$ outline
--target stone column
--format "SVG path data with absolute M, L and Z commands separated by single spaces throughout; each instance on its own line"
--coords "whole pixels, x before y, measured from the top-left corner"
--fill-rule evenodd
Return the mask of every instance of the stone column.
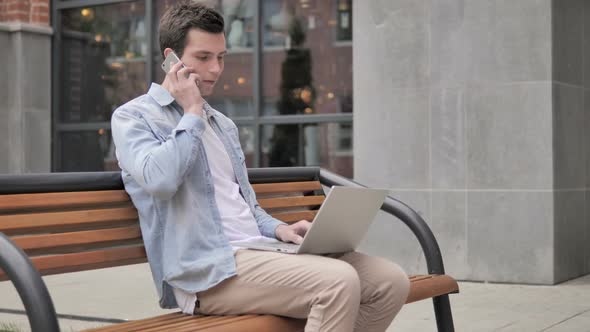
M 51 42 L 52 30 L 49 26 L 49 0 L 0 0 L 0 44 L 2 48 L 0 55 L 0 76 L 2 83 L 0 94 L 0 173 L 49 172 L 51 167 Z
M 590 33 L 589 2 L 582 0 L 553 1 L 549 0 L 383 0 L 354 2 L 354 137 L 355 179 L 370 186 L 391 188 L 392 195 L 410 204 L 428 221 L 439 241 L 448 273 L 460 279 L 510 282 L 552 284 L 590 272 L 588 219 L 586 215 L 588 179 L 588 117 L 584 112 L 584 96 L 588 96 L 587 67 Z M 399 262 L 411 273 L 425 272 L 424 261 L 417 243 L 404 225 L 382 214 L 372 227 L 362 250 L 388 257 Z

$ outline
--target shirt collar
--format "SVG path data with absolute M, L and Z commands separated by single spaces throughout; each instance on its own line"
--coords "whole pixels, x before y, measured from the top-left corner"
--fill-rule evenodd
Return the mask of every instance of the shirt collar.
M 171 104 L 175 101 L 174 97 L 165 88 L 160 85 L 156 83 L 152 83 L 149 90 L 147 94 L 151 96 L 159 105 L 163 107 L 167 106 Z M 217 111 L 214 109 L 205 101 L 203 108 L 204 113 L 206 114 L 207 118 L 211 118 L 212 116 L 217 115 Z M 182 106 L 181 108 L 179 104 L 178 106 L 182 111 Z

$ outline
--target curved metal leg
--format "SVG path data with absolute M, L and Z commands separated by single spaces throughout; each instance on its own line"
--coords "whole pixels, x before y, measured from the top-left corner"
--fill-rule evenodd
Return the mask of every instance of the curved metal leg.
M 39 273 L 25 253 L 18 247 L 4 234 L 0 232 L 0 268 L 5 272 L 9 279 L 14 285 L 24 305 L 27 314 L 32 332 L 59 332 L 59 327 L 53 303 L 48 291 Z
M 433 298 L 433 302 L 435 313 L 438 330 L 440 332 L 454 332 L 454 327 L 450 303 L 448 295 L 444 295 Z

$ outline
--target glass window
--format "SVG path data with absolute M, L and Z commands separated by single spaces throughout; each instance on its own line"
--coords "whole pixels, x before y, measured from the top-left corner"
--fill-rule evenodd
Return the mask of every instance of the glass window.
M 261 127 L 261 156 L 260 165 L 263 167 L 286 167 L 302 165 L 299 149 L 300 143 L 300 137 L 299 133 L 300 125 L 266 125 Z
M 145 58 L 147 51 L 144 1 L 137 1 L 110 5 L 62 10 L 61 57 L 61 94 L 59 114 L 61 122 L 70 123 L 85 122 L 101 122 L 110 121 L 111 112 L 118 106 L 136 97 L 144 92 L 146 86 L 145 67 Z
M 352 122 L 309 123 L 308 115 L 352 113 L 352 0 L 259 0 L 261 16 L 257 15 L 257 0 L 193 0 L 212 6 L 224 16 L 227 53 L 225 67 L 214 94 L 206 99 L 212 106 L 243 125 L 239 126 L 240 139 L 248 167 L 319 165 L 347 176 L 352 177 Z M 60 102 L 56 120 L 57 140 L 56 168 L 61 171 L 111 170 L 117 169 L 108 123 L 113 110 L 120 105 L 146 92 L 148 83 L 146 75 L 147 38 L 151 38 L 153 47 L 151 51 L 153 81 L 160 83 L 164 78 L 157 26 L 162 13 L 180 0 L 153 0 L 153 27 L 146 26 L 144 1 L 138 0 L 61 10 L 61 37 L 58 42 L 60 84 L 56 93 Z M 254 73 L 256 34 L 258 27 L 261 32 L 260 82 L 254 82 Z M 298 115 L 287 119 L 290 124 L 267 125 L 266 116 Z M 254 88 L 261 85 L 261 109 L 255 109 Z
M 337 19 L 331 22 L 331 24 L 335 25 L 336 35 L 336 41 L 352 41 L 352 5 L 351 0 L 337 0 Z
M 119 170 L 115 156 L 114 146 L 112 143 L 112 138 L 110 130 L 101 129 L 94 131 L 69 131 L 60 133 L 60 141 L 62 154 L 61 167 L 60 171 L 66 172 L 75 171 L 104 171 Z
M 351 10 L 350 1 L 278 0 L 262 0 L 263 12 L 262 23 L 264 48 L 263 53 L 263 115 L 302 115 L 352 112 L 352 107 L 342 107 L 342 100 L 352 100 L 352 45 L 348 43 L 333 43 L 340 40 L 351 40 L 352 34 L 346 35 L 343 31 L 351 31 L 351 21 L 345 22 L 344 13 L 348 13 L 350 20 Z
M 320 124 L 268 125 L 262 126 L 261 137 L 261 158 L 260 163 L 262 167 L 318 166 L 331 170 L 347 177 L 353 177 L 352 138 L 352 123 L 322 123 Z
M 56 166 L 59 171 L 100 171 L 117 169 L 108 123 L 114 109 L 126 102 L 144 93 L 146 88 L 146 65 L 148 29 L 145 23 L 145 14 L 144 1 L 132 1 L 122 3 L 61 10 L 60 70 L 59 75 L 60 79 L 59 94 L 58 123 L 68 124 L 70 128 L 65 132 L 57 126 L 60 131 L 57 135 L 58 141 L 56 147 L 59 151 Z M 105 129 L 82 131 L 75 131 L 76 127 L 91 123 L 105 124 Z

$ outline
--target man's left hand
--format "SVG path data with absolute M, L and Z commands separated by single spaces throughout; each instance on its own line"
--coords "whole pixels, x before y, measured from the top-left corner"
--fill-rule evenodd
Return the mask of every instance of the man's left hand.
M 297 244 L 301 244 L 305 235 L 311 226 L 310 222 L 306 220 L 301 220 L 297 222 L 289 225 L 279 225 L 275 230 L 275 234 L 278 239 L 284 242 L 291 242 Z

